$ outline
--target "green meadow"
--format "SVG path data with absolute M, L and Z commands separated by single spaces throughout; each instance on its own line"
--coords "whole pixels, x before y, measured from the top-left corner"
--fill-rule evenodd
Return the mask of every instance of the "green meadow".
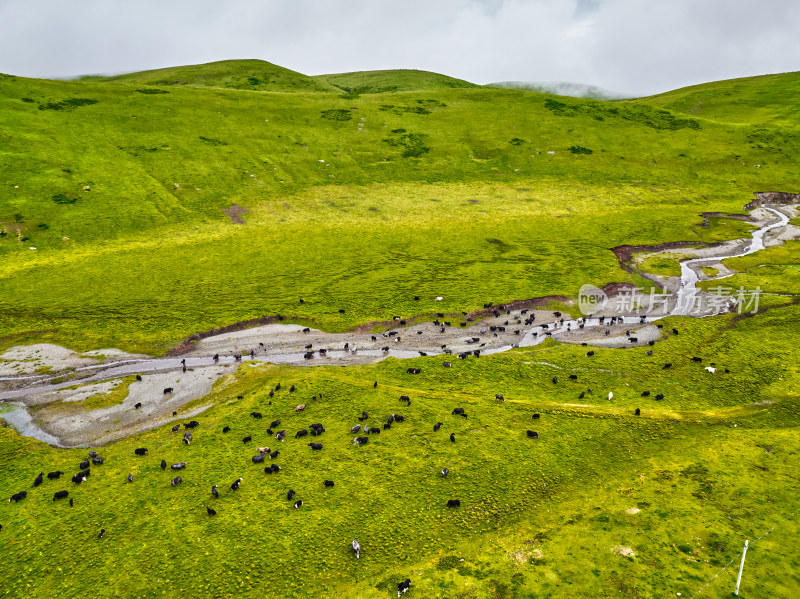
M 80 487 L 69 481 L 88 450 L 54 448 L 0 427 L 0 486 L 4 497 L 27 489 L 25 501 L 0 503 L 0 597 L 200 596 L 393 597 L 398 581 L 412 579 L 411 597 L 692 597 L 741 551 L 745 539 L 756 541 L 747 554 L 741 597 L 800 595 L 797 496 L 800 409 L 798 353 L 800 270 L 797 240 L 747 256 L 724 261 L 738 273 L 723 284 L 765 290 L 759 314 L 668 319 L 650 357 L 643 348 L 606 349 L 554 343 L 442 365 L 443 358 L 391 359 L 369 366 L 303 368 L 245 364 L 182 411 L 207 405 L 188 447 L 169 424 L 98 449 L 105 460 Z M 260 61 L 229 61 L 118 76 L 53 82 L 0 74 L 0 348 L 49 341 L 80 352 L 109 347 L 161 356 L 193 333 L 269 315 L 334 332 L 392 318 L 468 312 L 496 303 L 547 296 L 573 299 L 583 283 L 651 283 L 621 268 L 611 248 L 679 241 L 699 245 L 747 236 L 752 226 L 739 220 L 701 216 L 705 212 L 740 213 L 755 191 L 795 191 L 800 153 L 795 73 L 713 83 L 629 101 L 586 100 L 475 85 L 432 72 L 390 71 L 308 76 Z M 406 418 L 358 447 L 349 431 L 364 409 L 375 427 L 394 412 Z M 123 401 L 130 379 L 81 403 L 87 413 Z M 730 597 L 735 583 L 735 563 L 698 596 Z M 249 460 L 263 444 L 281 450 L 274 475 Z M 653 255 L 637 267 L 656 274 L 675 274 L 679 261 Z M 322 451 L 313 451 L 293 432 L 323 422 Z M 282 444 L 265 432 L 274 418 L 291 434 Z M 35 475 L 61 469 L 68 474 L 33 489 Z M 188 463 L 182 472 L 161 471 L 160 460 Z M 285 497 L 291 488 L 305 504 L 296 511 Z M 68 489 L 75 507 L 51 497 Z M 349 545 L 355 538 L 363 550 L 357 561 Z M 464 407 L 468 418 L 450 415 L 454 407 Z
M 670 319 L 680 334 L 664 333 L 649 358 L 643 349 L 598 350 L 589 358 L 582 347 L 551 342 L 538 347 L 441 366 L 442 358 L 390 359 L 372 366 L 299 368 L 243 365 L 195 405 L 209 405 L 189 447 L 167 425 L 98 450 L 105 460 L 80 487 L 67 480 L 46 481 L 19 504 L 2 503 L 3 588 L 7 596 L 46 597 L 56 588 L 71 596 L 91 588 L 96 596 L 228 595 L 389 597 L 398 581 L 410 576 L 417 596 L 535 597 L 692 595 L 741 549 L 744 536 L 751 540 L 778 526 L 749 551 L 743 596 L 792 597 L 799 589 L 796 508 L 800 368 L 779 358 L 793 352 L 794 336 L 783 323 L 800 315 L 796 306 L 746 319 Z M 2 428 L 4 488 L 27 489 L 37 471 L 75 470 L 87 450 L 57 450 Z M 394 412 L 406 418 L 357 447 L 349 430 L 363 409 L 374 427 Z M 280 473 L 267 474 L 249 459 L 261 444 L 279 450 Z M 313 451 L 291 432 L 323 422 L 322 451 Z M 730 570 L 704 596 L 727 597 L 734 581 Z M 274 418 L 291 434 L 282 444 L 265 432 Z M 159 460 L 188 463 L 182 472 L 161 471 Z M 53 491 L 67 489 L 76 504 L 52 500 Z M 297 511 L 285 497 L 290 488 L 305 502 Z M 353 558 L 350 541 L 361 543 L 361 560 Z M 460 498 L 461 508 L 445 508 L 447 499 Z M 417 377 L 404 372 L 409 364 L 423 369 Z M 468 418 L 450 415 L 454 407 L 464 407 Z M 239 476 L 244 479 L 238 492 L 227 488 Z M 173 488 L 168 481 L 179 473 L 185 482 Z M 211 498 L 211 484 L 220 485 L 220 500 Z M 147 457 L 133 456 L 136 447 L 148 447 Z M 711 360 L 719 367 L 714 375 L 703 369 Z M 268 394 L 280 381 L 281 389 L 271 401 Z M 308 404 L 305 413 L 293 411 L 298 402 Z M 262 421 L 248 415 L 254 409 L 264 414 Z M 539 432 L 539 439 L 527 439 L 526 430 Z M 409 407 L 397 399 L 409 394 Z M 703 364 L 688 359 L 700 354 Z M 578 393 L 593 388 L 581 401 Z M 206 505 L 218 512 L 209 518 Z
M 701 228 L 703 211 L 740 212 L 754 191 L 780 189 L 795 176 L 800 140 L 791 128 L 772 119 L 750 125 L 671 112 L 651 105 L 658 99 L 622 102 L 581 100 L 499 88 L 459 87 L 444 76 L 412 71 L 365 73 L 362 81 L 379 90 L 395 74 L 400 92 L 356 93 L 357 73 L 311 78 L 259 61 L 228 62 L 72 82 L 0 77 L 0 166 L 4 175 L 0 191 L 0 347 L 43 338 L 85 351 L 107 345 L 159 355 L 193 332 L 271 314 L 335 331 L 381 319 L 387 312 L 431 313 L 435 296 L 445 297 L 447 311 L 470 311 L 489 301 L 500 302 L 550 295 L 575 296 L 581 284 L 632 280 L 617 267 L 611 248 L 623 244 L 653 244 L 668 241 L 716 241 L 745 234 L 746 224 L 732 221 Z M 351 92 L 310 89 L 324 80 L 334 81 Z M 273 81 L 266 88 L 235 87 L 249 78 Z M 776 103 L 786 120 L 791 118 L 791 105 Z M 791 98 L 793 75 L 788 74 L 785 92 Z M 779 133 L 781 143 L 760 140 Z M 313 300 L 298 307 L 298 297 Z

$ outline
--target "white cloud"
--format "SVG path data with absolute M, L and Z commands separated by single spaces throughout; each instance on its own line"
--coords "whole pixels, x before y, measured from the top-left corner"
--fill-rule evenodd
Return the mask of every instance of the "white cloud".
M 257 0 L 138 0 L 134 2 L 95 0 L 67 3 L 51 0 L 0 0 L 0 72 L 43 77 L 122 72 L 235 58 L 260 58 L 307 74 L 394 68 L 414 68 L 431 70 L 480 83 L 506 80 L 529 81 L 574 81 L 626 92 L 651 93 L 710 80 L 800 69 L 800 49 L 795 32 L 800 31 L 800 14 L 793 0 L 407 0 L 403 2 L 371 0 Z

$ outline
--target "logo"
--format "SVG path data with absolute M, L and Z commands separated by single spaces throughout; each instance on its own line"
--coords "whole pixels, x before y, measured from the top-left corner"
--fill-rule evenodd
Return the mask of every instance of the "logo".
M 606 305 L 608 301 L 608 297 L 604 291 L 592 285 L 585 284 L 579 289 L 578 302 L 578 306 L 582 314 L 586 316 L 603 309 Z

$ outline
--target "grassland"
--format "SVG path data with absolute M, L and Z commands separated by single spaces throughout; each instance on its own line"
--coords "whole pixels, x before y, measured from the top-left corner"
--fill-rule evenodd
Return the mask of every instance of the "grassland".
M 192 332 L 273 313 L 335 331 L 381 318 L 386 312 L 432 312 L 434 296 L 444 296 L 451 311 L 471 310 L 485 303 L 552 295 L 574 296 L 581 284 L 631 280 L 617 266 L 609 249 L 615 245 L 712 240 L 741 236 L 744 223 L 699 227 L 703 211 L 738 212 L 754 190 L 782 189 L 794 173 L 800 143 L 757 143 L 751 135 L 771 125 L 745 126 L 681 116 L 634 102 L 608 103 L 489 88 L 435 89 L 360 95 L 357 99 L 342 98 L 340 92 L 276 92 L 181 86 L 142 87 L 152 76 L 135 74 L 110 81 L 59 82 L 0 77 L 0 129 L 4 183 L 0 189 L 0 301 L 0 347 L 42 337 L 82 350 L 108 345 L 159 354 Z M 223 85 L 219 63 L 175 71 L 188 80 Z M 234 205 L 249 211 L 237 225 L 223 211 Z M 592 154 L 571 153 L 573 147 L 592 149 Z M 403 85 L 413 87 L 413 72 L 406 74 Z M 297 297 L 315 300 L 300 308 Z M 237 71 L 253 68 L 246 60 Z
M 90 585 L 96 596 L 229 595 L 389 597 L 396 582 L 410 576 L 417 596 L 578 597 L 692 595 L 740 549 L 742 535 L 752 540 L 778 523 L 776 531 L 750 550 L 744 590 L 788 598 L 800 590 L 795 544 L 797 519 L 781 520 L 795 510 L 799 366 L 776 358 L 791 352 L 795 341 L 784 321 L 800 316 L 800 307 L 790 306 L 749 319 L 673 319 L 681 334 L 664 336 L 649 358 L 642 349 L 599 350 L 593 358 L 584 357 L 585 348 L 555 344 L 455 363 L 451 369 L 441 368 L 441 357 L 412 360 L 423 374 L 406 375 L 407 361 L 388 360 L 374 366 L 306 369 L 246 365 L 218 385 L 189 447 L 166 426 L 99 450 L 106 460 L 83 485 L 48 481 L 20 504 L 2 503 L 3 588 L 8 596 L 45 597 L 56 587 L 69 596 Z M 53 449 L 2 428 L 4 490 L 26 489 L 39 469 L 73 471 L 86 451 Z M 325 424 L 322 452 L 311 452 L 303 438 L 277 442 L 264 432 L 274 417 L 291 433 L 315 421 Z M 348 430 L 363 409 L 374 426 L 395 412 L 407 419 L 356 447 Z M 259 444 L 279 447 L 281 472 L 266 476 L 249 458 Z M 160 459 L 188 462 L 181 487 L 168 485 L 175 473 L 159 469 Z M 731 571 L 704 596 L 719 597 L 731 592 Z M 68 488 L 76 507 L 52 501 L 52 492 Z M 305 503 L 298 511 L 283 497 L 291 487 Z M 644 389 L 666 394 L 663 402 L 638 397 Z M 732 372 L 711 375 L 702 367 L 710 361 Z M 363 557 L 355 561 L 348 544 L 357 538 Z M 226 489 L 239 476 L 245 478 L 238 493 Z M 465 407 L 468 419 L 450 415 L 453 407 Z M 446 509 L 444 503 L 459 497 L 462 509 Z M 222 497 L 213 501 L 210 485 L 220 484 Z M 133 456 L 135 447 L 149 447 L 147 458 Z M 280 381 L 282 388 L 269 403 L 268 392 Z M 413 398 L 408 408 L 397 400 L 402 393 Z M 596 390 L 579 401 L 576 395 L 589 386 Z M 537 430 L 539 440 L 526 439 L 525 429 Z M 700 354 L 707 362 L 695 365 L 688 357 Z M 260 422 L 248 416 L 255 409 L 265 414 Z M 307 403 L 306 413 L 295 413 L 296 403 Z M 436 420 L 446 423 L 437 434 L 431 428 Z M 253 435 L 252 446 L 241 444 L 243 435 Z M 568 372 L 578 373 L 578 382 L 566 382 Z M 324 489 L 322 479 L 334 480 L 336 487 Z M 437 475 L 444 466 L 452 471 L 446 479 Z M 212 519 L 205 512 L 206 504 L 218 511 Z
M 432 72 L 415 70 L 387 70 L 383 71 L 366 71 L 313 76 L 314 80 L 334 86 L 352 95 L 405 91 L 438 90 L 452 88 L 475 88 L 480 86 L 463 80 Z
M 262 60 L 229 60 L 206 64 L 166 68 L 114 76 L 89 76 L 81 78 L 82 81 L 97 81 L 152 86 L 174 86 L 211 87 L 255 91 L 300 92 L 333 92 L 337 89 L 299 73 Z M 139 92 L 154 95 L 164 90 L 146 88 Z
M 441 366 L 442 358 L 390 359 L 370 366 L 297 368 L 246 364 L 185 410 L 209 404 L 188 447 L 167 425 L 98 449 L 106 459 L 80 487 L 65 478 L 31 487 L 38 471 L 75 473 L 87 450 L 53 448 L 0 427 L 0 493 L 30 492 L 19 504 L 0 501 L 0 597 L 27 597 L 193 596 L 390 597 L 404 578 L 412 579 L 411 597 L 691 597 L 736 556 L 743 543 L 774 529 L 749 549 L 741 596 L 796 597 L 800 592 L 797 507 L 800 406 L 798 241 L 724 262 L 738 273 L 724 285 L 765 289 L 761 314 L 668 319 L 650 358 L 643 349 L 598 349 L 590 359 L 584 347 L 551 343 Z M 652 245 L 669 241 L 712 242 L 747 235 L 749 223 L 701 216 L 705 212 L 738 213 L 756 190 L 794 191 L 800 147 L 795 103 L 797 74 L 723 82 L 624 103 L 569 99 L 523 91 L 449 85 L 447 77 L 411 71 L 307 77 L 255 60 L 71 82 L 0 78 L 0 347 L 47 340 L 83 351 L 109 346 L 161 355 L 190 333 L 269 314 L 336 331 L 402 314 L 461 313 L 492 303 L 549 295 L 574 296 L 582 283 L 647 282 L 622 270 L 610 249 L 618 245 Z M 358 448 L 348 432 L 363 409 L 374 427 L 396 412 L 406 418 Z M 281 472 L 269 475 L 249 460 L 258 445 L 279 446 Z M 314 452 L 292 433 L 314 422 L 324 423 L 323 451 Z M 729 568 L 699 596 L 729 597 L 735 573 Z M 90 410 L 124 398 L 129 380 L 82 406 Z M 281 444 L 266 433 L 268 422 L 279 417 L 291 435 Z M 188 462 L 177 488 L 158 463 Z M 668 274 L 677 264 L 652 258 L 644 270 Z M 298 511 L 284 498 L 290 488 L 305 502 Z M 68 489 L 75 507 L 51 496 Z M 362 559 L 352 557 L 351 540 L 361 543 Z M 468 419 L 450 415 L 453 407 L 465 407 Z M 239 476 L 245 479 L 236 493 L 227 488 Z M 210 497 L 211 484 L 220 485 L 220 500 Z

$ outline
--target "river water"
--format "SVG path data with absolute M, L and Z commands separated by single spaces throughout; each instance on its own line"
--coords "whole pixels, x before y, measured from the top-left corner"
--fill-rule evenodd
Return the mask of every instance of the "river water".
M 55 391 L 72 385 L 115 379 L 134 374 L 180 371 L 183 367 L 180 358 L 154 358 L 119 362 L 112 365 L 97 365 L 78 368 L 77 372 L 96 372 L 85 378 L 50 385 L 47 378 L 40 375 L 17 377 L 0 377 L 0 383 L 28 381 L 29 384 L 17 389 L 0 392 L 0 402 L 6 402 L 5 406 L 0 405 L 0 416 L 23 435 L 34 437 L 52 445 L 58 445 L 58 439 L 36 426 L 24 405 L 13 400 L 23 398 L 29 395 Z M 697 291 L 698 275 L 692 266 L 717 262 L 723 259 L 744 256 L 764 249 L 763 236 L 773 229 L 787 225 L 790 219 L 784 214 L 771 208 L 764 208 L 779 218 L 776 222 L 765 225 L 752 233 L 752 240 L 745 251 L 736 253 L 721 253 L 715 256 L 691 259 L 681 262 L 680 293 L 689 297 Z M 328 350 L 326 357 L 316 357 L 312 360 L 306 360 L 303 352 L 287 353 L 264 353 L 253 358 L 243 357 L 243 361 L 271 362 L 277 364 L 308 365 L 345 364 L 357 354 L 347 350 Z M 548 336 L 538 323 L 529 327 L 521 337 L 519 343 L 481 350 L 482 356 L 504 352 L 516 347 L 535 346 L 544 341 Z M 415 358 L 420 356 L 419 351 L 412 349 L 390 349 L 386 352 L 379 349 L 357 349 L 358 362 L 377 361 L 389 357 L 402 358 Z M 603 325 L 598 318 L 586 318 L 577 320 L 565 320 L 551 325 L 547 332 L 553 337 L 558 337 L 583 325 L 590 328 Z M 634 325 L 653 322 L 666 315 L 648 316 L 642 319 L 638 315 L 617 317 L 620 323 Z M 211 357 L 186 357 L 186 368 L 198 368 L 211 366 L 215 364 Z M 669 315 L 689 315 L 693 303 L 677 301 Z M 232 364 L 236 362 L 232 356 L 220 356 L 218 364 Z M 431 356 L 442 355 L 447 352 L 426 350 L 426 354 Z M 460 330 L 458 337 L 469 336 L 469 330 Z M 355 333 L 353 342 L 357 342 Z

